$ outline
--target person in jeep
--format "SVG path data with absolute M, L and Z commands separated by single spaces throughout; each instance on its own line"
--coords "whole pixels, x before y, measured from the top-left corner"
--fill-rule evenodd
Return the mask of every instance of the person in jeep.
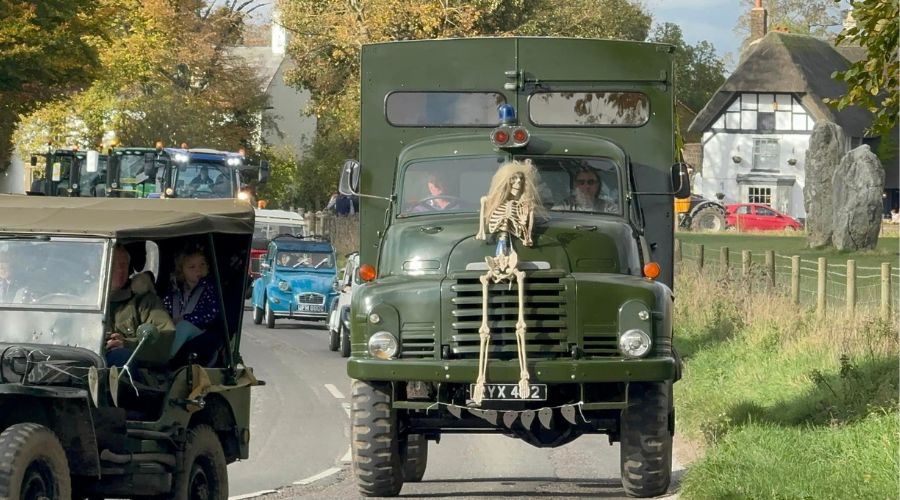
M 139 339 L 135 336 L 139 325 L 150 322 L 157 326 L 161 335 L 170 336 L 174 334 L 175 326 L 162 301 L 155 293 L 152 279 L 149 273 L 140 273 L 129 279 L 130 255 L 123 245 L 115 245 L 114 250 L 111 278 L 109 315 L 112 320 L 113 329 L 107 334 L 106 347 L 106 359 L 109 366 L 123 366 L 128 360 L 136 347 Z

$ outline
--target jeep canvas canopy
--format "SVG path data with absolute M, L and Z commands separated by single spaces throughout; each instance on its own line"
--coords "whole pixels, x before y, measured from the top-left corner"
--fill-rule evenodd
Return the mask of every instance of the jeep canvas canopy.
M 240 234 L 253 234 L 254 211 L 247 202 L 233 199 L 191 200 L 183 199 L 128 199 L 33 197 L 17 195 L 0 195 L 0 233 L 54 233 L 62 235 L 84 235 L 121 238 L 167 238 L 209 233 Z

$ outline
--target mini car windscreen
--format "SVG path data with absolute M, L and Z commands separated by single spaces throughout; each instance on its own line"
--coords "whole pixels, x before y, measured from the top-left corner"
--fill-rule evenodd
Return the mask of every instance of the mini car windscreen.
M 279 251 L 275 258 L 275 265 L 280 268 L 287 269 L 330 269 L 334 268 L 334 262 L 331 254 L 324 252 L 292 251 Z
M 179 165 L 173 170 L 175 178 L 175 193 L 177 197 L 184 198 L 231 198 L 235 196 L 233 181 L 229 168 L 216 162 L 209 162 L 193 161 L 187 165 Z
M 493 175 L 506 159 L 500 157 L 438 158 L 411 162 L 404 171 L 401 193 L 401 216 L 408 216 L 455 212 L 475 212 L 479 210 L 481 197 L 487 194 Z M 619 215 L 623 213 L 620 197 L 619 170 L 615 163 L 605 158 L 561 157 L 542 156 L 529 158 L 535 166 L 538 193 L 545 209 L 551 212 L 587 212 Z
M 30 239 L 6 239 L 0 235 L 0 308 L 80 309 L 87 310 L 100 310 L 100 299 L 104 272 L 101 268 L 104 258 L 104 245 L 103 240 L 72 238 Z
M 506 102 L 503 94 L 492 92 L 395 92 L 388 95 L 385 102 L 385 114 L 388 122 L 395 126 L 436 127 L 469 126 L 495 126 L 499 124 L 497 107 Z
M 649 119 L 649 98 L 644 94 L 637 92 L 538 92 L 530 96 L 528 103 L 530 120 L 536 125 L 549 126 L 616 126 L 634 127 L 644 125 Z

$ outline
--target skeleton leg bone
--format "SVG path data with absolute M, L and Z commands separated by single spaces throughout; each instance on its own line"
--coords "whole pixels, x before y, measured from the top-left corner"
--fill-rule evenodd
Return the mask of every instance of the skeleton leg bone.
M 485 387 L 485 378 L 490 336 L 490 331 L 488 323 L 488 289 L 492 274 L 490 269 L 487 274 L 480 276 L 479 280 L 482 282 L 482 301 L 483 305 L 482 312 L 482 323 L 479 329 L 479 336 L 480 340 L 479 353 L 478 374 L 473 391 L 472 398 L 476 405 L 480 405 L 483 399 Z
M 518 286 L 518 320 L 516 324 L 516 331 L 517 347 L 520 369 L 519 394 L 520 398 L 527 398 L 530 393 L 529 376 L 527 364 L 526 343 L 525 339 L 526 325 L 524 315 L 524 302 L 525 272 L 514 268 L 513 273 Z

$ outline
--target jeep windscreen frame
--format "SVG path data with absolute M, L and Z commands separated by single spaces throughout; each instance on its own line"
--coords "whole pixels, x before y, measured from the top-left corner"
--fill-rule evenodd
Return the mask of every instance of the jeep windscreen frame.
M 416 159 L 407 163 L 402 170 L 399 186 L 398 218 L 457 213 L 477 213 L 480 208 L 480 199 L 487 194 L 492 179 L 498 168 L 509 159 L 505 155 L 477 156 Z M 519 159 L 531 159 L 537 170 L 538 192 L 547 214 L 569 212 L 620 216 L 624 213 L 623 204 L 624 193 L 622 168 L 611 159 L 602 157 L 581 157 L 554 155 L 531 155 L 515 157 Z M 595 172 L 602 188 L 605 180 L 607 189 L 611 189 L 611 204 L 588 208 L 577 205 L 566 205 L 565 201 L 573 196 L 574 179 L 580 167 Z M 444 201 L 448 202 L 444 208 L 440 206 Z
M 0 235 L 0 259 L 9 265 L 12 296 L 5 289 L 0 305 L 4 328 L 3 341 L 9 343 L 22 343 L 79 346 L 100 353 L 103 334 L 103 306 L 108 275 L 106 263 L 110 257 L 109 244 L 100 238 L 49 237 L 45 236 L 25 237 L 18 235 Z

